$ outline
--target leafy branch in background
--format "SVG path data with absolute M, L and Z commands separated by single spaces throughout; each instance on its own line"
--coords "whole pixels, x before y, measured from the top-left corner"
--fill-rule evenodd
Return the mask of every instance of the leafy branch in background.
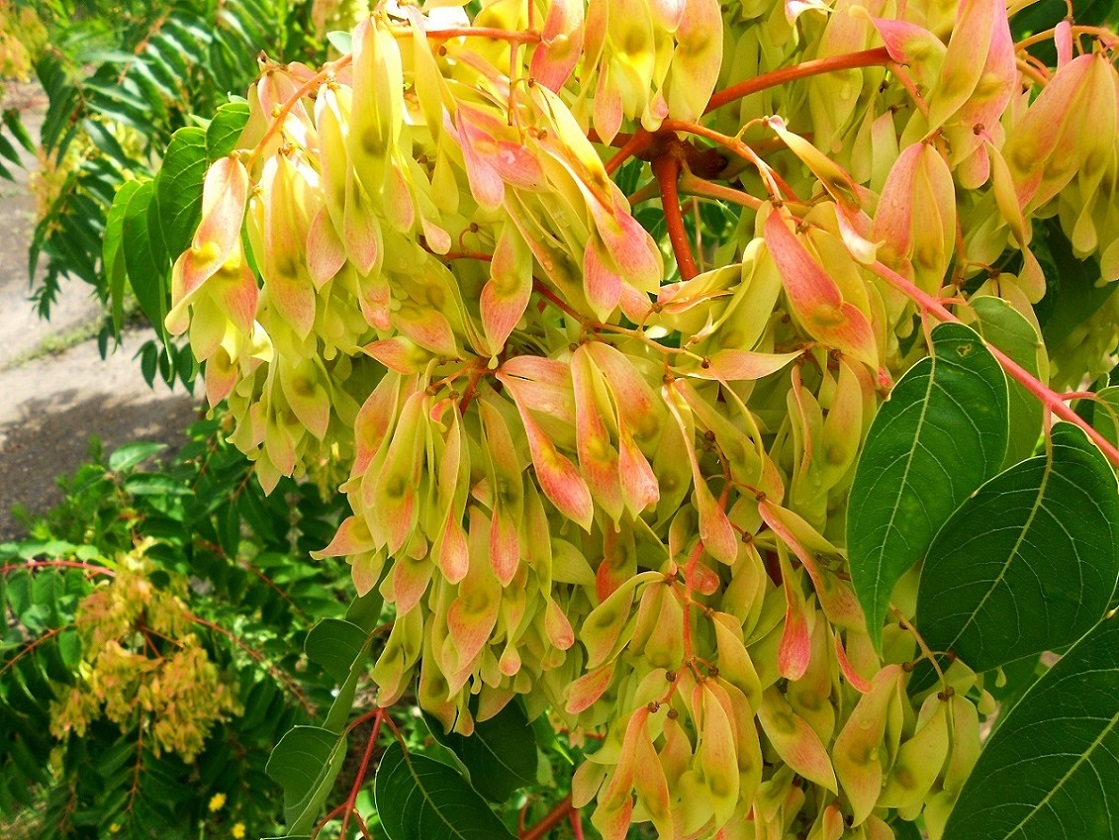
M 5 114 L 4 123 L 10 138 L 0 134 L 0 156 L 18 165 L 13 140 L 40 155 L 40 169 L 34 180 L 39 207 L 28 263 L 35 304 L 40 315 L 48 318 L 64 275 L 87 282 L 110 316 L 99 338 L 103 353 L 119 334 L 122 318 L 120 289 L 113 290 L 110 267 L 101 260 L 108 212 L 121 185 L 152 177 L 175 130 L 200 122 L 197 115 L 210 115 L 234 92 L 243 91 L 258 72 L 257 55 L 262 49 L 270 55 L 317 56 L 324 50 L 311 22 L 311 3 L 282 0 L 209 0 L 197 3 L 119 3 L 105 5 L 42 1 L 19 11 L 45 23 L 48 36 L 30 46 L 31 67 L 47 98 L 47 109 L 36 148 L 13 109 Z M 172 343 L 148 342 L 143 348 L 144 374 L 150 383 L 157 373 L 170 384 L 177 379 L 189 385 L 194 370 L 188 358 Z M 141 309 L 162 336 L 161 316 L 146 297 Z M 159 271 L 161 251 L 152 254 L 151 270 Z
M 195 425 L 191 442 L 166 468 L 141 468 L 161 446 L 134 444 L 86 466 L 63 483 L 67 501 L 34 527 L 28 541 L 0 546 L 0 602 L 6 621 L 0 657 L 0 810 L 5 836 L 65 837 L 110 831 L 121 837 L 196 837 L 199 830 L 227 835 L 239 823 L 244 836 L 268 833 L 281 815 L 265 768 L 273 746 L 292 725 L 308 723 L 331 702 L 329 673 L 301 655 L 304 635 L 316 621 L 346 612 L 335 564 L 310 561 L 307 548 L 318 545 L 337 517 L 312 488 L 287 484 L 280 494 L 266 498 L 253 482 L 241 456 L 218 438 L 216 421 Z

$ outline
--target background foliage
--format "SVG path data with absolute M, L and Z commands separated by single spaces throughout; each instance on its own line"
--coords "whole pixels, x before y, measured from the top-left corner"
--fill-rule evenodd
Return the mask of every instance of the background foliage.
M 164 3 L 61 0 L 5 0 L 0 9 L 0 77 L 34 77 L 47 97 L 47 109 L 39 138 L 30 137 L 14 108 L 5 112 L 0 130 L 0 167 L 19 164 L 15 143 L 38 155 L 40 168 L 34 179 L 38 203 L 37 222 L 28 259 L 33 299 L 40 315 L 48 318 L 63 275 L 82 279 L 102 303 L 107 316 L 99 340 L 103 354 L 119 334 L 123 316 L 123 288 L 113 286 L 112 265 L 101 260 L 108 213 L 118 189 L 128 181 L 151 178 L 162 160 L 174 131 L 206 122 L 231 94 L 245 91 L 258 72 L 258 54 L 314 61 L 325 55 L 325 43 L 312 20 L 312 0 L 210 0 Z M 190 387 L 193 363 L 174 343 L 151 340 L 143 347 L 144 373 L 150 383 L 157 374 L 170 384 L 178 380 Z M 143 299 L 142 311 L 163 338 L 162 325 L 150 299 Z M 162 253 L 155 253 L 151 269 L 158 270 Z

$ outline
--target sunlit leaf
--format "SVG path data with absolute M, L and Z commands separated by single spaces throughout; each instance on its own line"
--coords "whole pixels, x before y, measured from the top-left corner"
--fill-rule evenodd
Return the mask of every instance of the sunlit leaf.
M 203 183 L 207 166 L 207 132 L 197 126 L 179 129 L 173 136 L 155 183 L 164 239 L 169 255 L 175 257 L 189 246 L 201 214 Z

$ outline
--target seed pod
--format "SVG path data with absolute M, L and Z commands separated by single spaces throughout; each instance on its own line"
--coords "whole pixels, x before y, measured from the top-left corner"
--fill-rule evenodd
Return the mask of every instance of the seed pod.
M 878 801 L 884 777 L 883 750 L 888 709 L 897 696 L 904 673 L 899 665 L 888 665 L 881 669 L 872 681 L 870 690 L 862 696 L 833 745 L 831 753 L 837 778 L 851 805 L 852 825 L 857 826 L 865 822 Z
M 810 725 L 794 711 L 785 698 L 774 686 L 765 691 L 758 717 L 767 738 L 783 761 L 800 775 L 834 793 L 838 793 L 836 778 L 826 749 Z
M 879 798 L 878 805 L 908 811 L 915 809 L 919 812 L 922 803 L 939 774 L 949 752 L 949 703 L 938 699 L 934 693 L 925 701 L 916 731 L 912 737 L 901 745 Z M 926 712 L 931 707 L 931 713 Z

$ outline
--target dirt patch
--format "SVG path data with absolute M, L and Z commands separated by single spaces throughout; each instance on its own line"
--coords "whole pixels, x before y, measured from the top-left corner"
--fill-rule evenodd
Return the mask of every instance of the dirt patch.
M 48 322 L 40 319 L 29 299 L 27 256 L 34 227 L 35 201 L 29 189 L 30 174 L 39 163 L 34 156 L 23 154 L 25 170 L 13 170 L 16 182 L 0 181 L 0 437 L 0 542 L 23 535 L 12 516 L 12 506 L 18 503 L 41 514 L 62 499 L 54 479 L 77 469 L 85 459 L 90 436 L 101 438 L 106 452 L 138 439 L 169 443 L 172 453 L 187 441 L 182 431 L 198 414 L 198 401 L 180 390 L 173 392 L 160 383 L 150 389 L 144 381 L 135 352 L 150 334 L 140 331 L 126 334 L 121 348 L 102 361 L 95 341 L 91 340 L 20 363 L 53 337 L 64 336 L 100 319 L 100 308 L 89 287 L 80 281 L 66 281 Z M 46 104 L 34 86 L 5 84 L 11 105 L 23 106 L 24 122 L 33 138 L 37 138 Z

